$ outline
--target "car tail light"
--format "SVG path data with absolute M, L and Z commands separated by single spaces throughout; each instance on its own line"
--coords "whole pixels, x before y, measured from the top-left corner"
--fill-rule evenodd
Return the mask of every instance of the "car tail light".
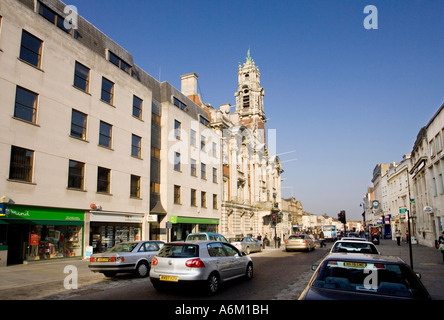
M 302 243 L 304 243 L 304 244 L 308 242 L 304 239 L 303 241 L 302 239 Z
M 197 259 L 193 259 L 187 260 L 185 264 L 187 267 L 196 268 L 205 268 L 205 266 L 202 260 L 198 258 Z
M 91 263 L 95 262 L 95 258 L 94 257 L 90 257 L 90 261 Z
M 111 257 L 110 260 L 110 262 L 116 262 L 116 257 Z
M 158 259 L 155 257 L 154 256 L 151 262 L 151 266 L 152 265 L 154 266 L 158 264 Z

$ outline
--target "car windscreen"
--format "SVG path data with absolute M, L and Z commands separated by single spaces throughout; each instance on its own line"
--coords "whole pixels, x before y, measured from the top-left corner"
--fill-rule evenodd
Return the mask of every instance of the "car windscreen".
M 323 263 L 313 286 L 319 288 L 343 291 L 367 293 L 372 294 L 394 296 L 408 298 L 426 298 L 423 290 L 415 276 L 406 266 L 398 264 L 380 263 L 371 263 L 364 261 L 350 261 L 328 260 Z
M 108 252 L 132 252 L 137 245 L 139 243 L 135 242 L 130 242 L 132 243 L 119 243 L 115 245 L 115 246 L 108 250 Z
M 199 247 L 198 245 L 188 244 L 165 244 L 159 251 L 157 255 L 158 257 L 179 258 L 185 258 L 198 257 L 199 255 Z
M 371 244 L 367 243 L 359 242 L 349 242 L 343 241 L 345 242 L 337 242 L 334 246 L 332 252 L 346 252 L 359 253 L 378 254 L 378 252 L 375 246 Z

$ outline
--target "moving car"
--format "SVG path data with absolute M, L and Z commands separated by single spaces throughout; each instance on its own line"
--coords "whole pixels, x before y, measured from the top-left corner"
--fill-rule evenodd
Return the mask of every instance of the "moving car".
M 228 239 L 230 243 L 236 247 L 239 251 L 244 252 L 248 255 L 252 252 L 258 252 L 262 251 L 262 242 L 259 240 L 255 239 L 251 237 L 237 237 L 235 238 L 230 238 Z
M 305 250 L 310 251 L 315 249 L 316 244 L 314 239 L 308 235 L 306 234 L 299 234 L 297 235 L 291 235 L 285 242 L 285 248 L 287 252 L 291 250 Z
M 376 247 L 373 243 L 367 241 L 355 240 L 339 240 L 334 243 L 329 253 L 340 252 L 358 253 L 375 254 L 380 254 Z
M 351 300 L 398 299 L 411 299 L 430 300 L 431 296 L 421 282 L 419 274 L 415 274 L 412 270 L 403 260 L 398 257 L 367 254 L 345 253 L 331 253 L 322 261 L 320 265 L 312 268 L 316 270 L 309 283 L 300 296 L 298 300 Z
M 191 233 L 187 236 L 186 241 L 206 240 L 210 240 L 228 242 L 228 240 L 222 235 L 217 233 L 209 232 L 198 232 L 196 233 Z
M 112 277 L 119 273 L 134 273 L 140 277 L 145 277 L 149 275 L 149 272 L 151 260 L 161 247 L 163 246 L 164 242 L 160 241 L 136 241 L 132 242 L 124 242 L 116 244 L 115 246 L 103 253 L 97 253 L 92 255 L 90 259 L 89 267 L 91 271 L 103 273 L 106 277 Z
M 180 284 L 196 284 L 201 285 L 202 289 L 208 293 L 213 294 L 217 293 L 222 283 L 229 280 L 241 277 L 248 279 L 252 279 L 253 275 L 253 263 L 250 257 L 241 252 L 232 245 L 228 243 L 219 241 L 193 241 L 191 242 L 173 242 L 165 244 L 152 260 L 150 272 L 150 279 L 155 289 L 160 290 L 167 286 L 176 286 Z

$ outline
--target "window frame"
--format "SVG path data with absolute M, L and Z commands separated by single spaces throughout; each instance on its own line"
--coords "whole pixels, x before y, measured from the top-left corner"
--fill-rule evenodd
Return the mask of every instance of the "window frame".
M 101 120 L 100 119 L 99 126 L 99 146 L 106 147 L 104 148 L 112 149 L 112 137 L 113 125 L 110 124 Z M 108 130 L 109 128 L 109 132 L 102 132 L 102 128 L 103 129 L 102 125 L 107 127 Z M 102 144 L 102 137 L 107 140 L 108 144 L 109 145 Z
M 136 198 L 140 199 L 141 193 L 140 195 L 141 183 L 141 177 L 136 175 L 131 174 L 130 179 L 130 197 L 132 198 Z
M 77 139 L 85 141 L 87 141 L 87 131 L 88 115 L 75 109 L 72 109 L 71 118 L 71 125 L 70 136 Z M 78 116 L 84 116 L 84 124 L 82 125 L 72 122 L 74 121 L 74 116 L 75 112 Z M 73 131 L 73 125 L 79 128 L 83 128 L 83 132 L 81 132 Z M 80 137 L 75 134 L 72 133 L 80 133 L 81 137 Z
M 174 185 L 173 190 L 174 190 L 173 195 L 173 203 L 176 204 L 181 204 L 181 186 L 177 185 Z
M 142 144 L 142 139 L 141 137 L 134 134 L 132 134 L 131 145 L 131 156 L 136 158 L 141 159 L 141 158 L 142 150 L 141 152 Z M 133 153 L 137 150 L 136 154 Z M 137 141 L 133 140 L 136 139 L 137 139 Z M 136 142 L 136 144 L 133 143 Z
M 99 193 L 110 194 L 111 186 L 111 169 L 110 169 L 103 167 L 98 166 L 97 175 L 97 193 Z M 102 188 L 101 184 L 105 184 L 105 188 Z M 103 175 L 107 175 L 105 179 L 103 179 Z
M 29 183 L 33 183 L 34 173 L 34 169 L 35 151 L 13 145 L 11 145 L 11 149 L 10 158 L 8 179 L 13 181 L 17 181 Z M 19 154 L 19 152 L 24 152 L 24 157 L 20 158 L 22 155 Z
M 113 105 L 114 101 L 115 89 L 115 83 L 105 77 L 102 76 L 101 95 L 101 96 L 100 100 L 108 104 Z M 104 89 L 104 85 L 110 85 L 108 84 L 112 84 L 111 87 L 110 91 L 108 91 L 105 87 Z M 109 101 L 105 98 L 108 98 L 109 96 Z M 104 94 L 106 95 L 108 96 L 104 96 Z
M 90 79 L 91 69 L 89 68 L 77 61 L 75 61 L 74 78 L 73 86 L 78 89 L 87 93 L 89 93 L 90 89 Z M 82 72 L 78 72 L 78 67 L 85 69 L 82 71 L 88 71 L 87 74 L 86 79 L 82 77 L 83 73 Z M 76 84 L 76 79 L 81 79 L 78 81 L 80 81 L 85 84 L 85 89 L 84 89 Z
M 14 109 L 14 113 L 13 117 L 33 124 L 36 124 L 37 120 L 37 111 L 39 98 L 39 94 L 25 88 L 17 85 L 16 87 L 16 91 Z M 34 102 L 33 100 L 32 106 L 30 105 L 25 104 L 25 101 L 19 101 L 19 92 L 23 92 L 23 94 L 32 94 L 34 97 Z M 24 116 L 22 116 L 18 114 L 17 109 L 22 109 L 26 111 L 30 110 L 32 112 L 32 116 L 30 120 Z M 27 101 L 27 98 L 23 99 Z
M 85 164 L 86 163 L 75 160 L 69 159 L 68 166 L 68 183 L 67 188 L 70 189 L 79 190 L 84 191 L 84 186 L 85 186 L 84 182 L 85 176 Z M 80 180 L 80 186 L 74 185 L 74 183 L 70 181 L 72 181 L 76 179 L 76 178 Z M 75 169 L 81 169 L 81 173 L 80 174 L 71 171 Z M 80 168 L 74 168 L 77 166 L 76 165 L 80 165 Z M 75 165 L 70 165 L 72 164 L 70 163 L 75 163 Z
M 42 62 L 43 40 L 40 39 L 24 29 L 22 29 L 22 35 L 20 45 L 19 59 L 24 62 L 39 69 L 41 69 Z M 38 50 L 38 52 L 34 51 L 34 49 L 30 48 L 30 44 L 24 45 L 24 37 L 25 35 L 30 37 L 27 39 L 37 40 L 36 43 L 39 42 L 40 44 Z M 26 56 L 25 55 L 26 53 L 22 50 L 26 50 L 34 56 L 37 57 L 37 64 L 36 64 L 32 61 L 28 60 Z

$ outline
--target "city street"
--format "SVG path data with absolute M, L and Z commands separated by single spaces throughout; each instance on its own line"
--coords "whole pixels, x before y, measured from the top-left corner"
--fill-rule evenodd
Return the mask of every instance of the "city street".
M 286 252 L 282 247 L 278 249 L 268 249 L 260 253 L 254 253 L 250 255 L 254 264 L 254 278 L 250 282 L 242 279 L 232 281 L 223 286 L 220 293 L 212 297 L 202 294 L 197 291 L 189 292 L 189 290 L 168 290 L 164 292 L 159 292 L 154 289 L 149 278 L 138 279 L 131 275 L 118 275 L 114 278 L 103 278 L 100 282 L 74 290 L 65 291 L 45 298 L 50 300 L 69 299 L 94 300 L 196 300 L 206 299 L 217 300 L 261 300 L 284 299 L 297 299 L 311 275 L 310 266 L 323 257 L 327 252 L 326 248 L 318 248 L 311 252 Z

